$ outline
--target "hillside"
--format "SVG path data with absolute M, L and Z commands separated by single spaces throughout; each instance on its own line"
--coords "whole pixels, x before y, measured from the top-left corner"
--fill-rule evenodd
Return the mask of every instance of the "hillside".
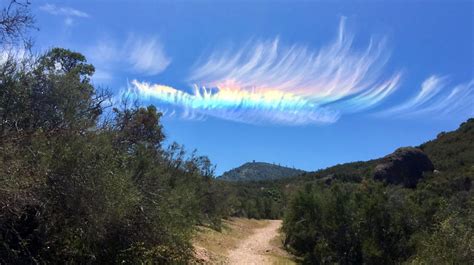
M 461 124 L 457 130 L 450 132 L 443 132 L 439 133 L 436 139 L 427 142 L 418 147 L 421 149 L 428 155 L 433 162 L 437 170 L 442 171 L 459 171 L 474 166 L 474 117 Z
M 301 174 L 305 172 L 305 171 L 273 164 L 262 162 L 250 162 L 244 164 L 241 166 L 228 171 L 223 173 L 223 174 L 219 179 L 223 180 L 234 181 L 253 181 L 272 180 L 290 177 L 296 176 Z
M 227 183 L 228 193 L 233 194 L 236 204 L 230 207 L 230 212 L 234 215 L 255 218 L 270 218 L 281 217 L 287 206 L 288 200 L 299 190 L 309 184 L 318 184 L 323 183 L 327 185 L 338 182 L 358 184 L 364 180 L 373 179 L 375 171 L 377 165 L 383 162 L 383 157 L 377 159 L 340 164 L 312 172 L 305 172 L 290 177 L 257 182 L 240 182 Z M 470 180 L 474 171 L 474 119 L 470 119 L 461 124 L 459 128 L 453 131 L 440 133 L 437 138 L 417 146 L 425 153 L 432 162 L 437 173 L 423 181 L 428 183 L 439 182 L 445 187 L 452 185 L 467 185 L 470 181 L 465 180 L 466 175 Z M 238 168 L 224 174 L 232 174 Z M 265 207 L 266 211 L 258 210 Z M 242 167 L 246 168 L 248 163 Z
M 382 158 L 365 162 L 348 163 L 284 180 L 286 184 L 279 187 L 283 192 L 287 192 L 286 187 L 291 187 L 288 203 L 278 205 L 285 208 L 284 214 L 283 230 L 287 247 L 296 255 L 302 257 L 304 264 L 340 263 L 357 264 L 471 264 L 474 257 L 472 246 L 474 239 L 474 189 L 472 189 L 474 177 L 474 119 L 470 119 L 454 131 L 439 134 L 436 139 L 427 142 L 415 148 L 400 148 Z M 391 172 L 382 178 L 378 177 L 386 169 Z
M 466 170 L 473 166 L 474 162 L 474 117 L 461 124 L 458 129 L 450 132 L 442 132 L 438 134 L 437 138 L 426 142 L 416 147 L 422 150 L 430 159 L 433 163 L 437 171 L 457 171 Z M 301 175 L 283 180 L 287 183 L 292 183 L 305 182 L 315 180 L 324 180 L 326 181 L 335 180 L 359 182 L 365 177 L 372 177 L 376 165 L 381 162 L 381 158 L 371 160 L 346 163 L 333 166 L 313 172 L 308 172 Z

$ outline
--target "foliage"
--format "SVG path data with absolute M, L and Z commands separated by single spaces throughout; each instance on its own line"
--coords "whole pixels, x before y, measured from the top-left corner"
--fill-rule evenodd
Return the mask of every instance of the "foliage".
M 474 119 L 472 118 L 462 124 L 457 130 L 450 132 L 443 132 L 439 134 L 435 140 L 429 141 L 421 145 L 420 147 L 430 158 L 433 162 L 435 167 L 438 171 L 455 171 L 468 167 L 473 167 L 474 163 L 474 141 L 472 140 L 474 137 Z
M 282 217 L 287 199 L 285 194 L 279 186 L 274 183 L 268 182 L 232 182 L 228 183 L 223 181 L 222 185 L 226 187 L 225 191 L 228 199 L 226 203 L 228 210 L 228 214 L 234 216 L 259 219 L 279 219 Z
M 403 258 L 408 256 L 412 248 L 408 243 L 409 233 L 413 228 L 413 221 L 406 217 L 409 209 L 401 206 L 405 198 L 397 194 L 388 194 L 380 184 L 371 182 L 366 182 L 362 184 L 344 184 L 338 183 L 328 187 L 320 186 L 314 187 L 308 186 L 304 191 L 300 191 L 291 202 L 285 221 L 284 230 L 287 235 L 286 242 L 296 253 L 304 256 L 305 262 L 309 264 L 323 264 L 330 263 L 355 264 L 359 263 L 380 264 L 388 264 L 397 263 Z M 392 211 L 397 207 L 401 211 Z
M 360 175 L 361 182 L 355 182 L 350 179 L 334 179 L 330 182 L 319 182 L 309 179 L 296 179 L 300 187 L 291 200 L 286 212 L 283 229 L 286 234 L 286 244 L 294 253 L 303 257 L 305 263 L 312 264 L 343 263 L 389 264 L 405 262 L 415 264 L 468 264 L 473 260 L 474 254 L 473 213 L 474 199 L 472 185 L 474 174 L 472 150 L 474 120 L 470 119 L 456 131 L 442 134 L 436 139 L 421 146 L 433 161 L 436 168 L 442 170 L 426 175 L 415 189 L 406 189 L 400 186 L 386 185 L 371 180 L 370 170 L 373 166 L 373 160 L 361 165 L 366 175 Z M 356 164 L 348 164 L 349 169 Z
M 224 208 L 220 201 L 218 191 L 212 178 L 213 168 L 209 160 L 194 153 L 187 155 L 183 147 L 177 144 L 163 147 L 164 134 L 160 122 L 161 114 L 152 106 L 147 107 L 117 108 L 110 112 L 112 119 L 101 118 L 108 95 L 95 89 L 90 82 L 94 69 L 81 54 L 59 48 L 55 48 L 41 56 L 21 61 L 10 59 L 0 66 L 0 183 L 2 191 L 0 199 L 0 263 L 62 263 L 66 260 L 70 263 L 184 263 L 190 257 L 191 251 L 190 239 L 197 223 L 219 228 Z

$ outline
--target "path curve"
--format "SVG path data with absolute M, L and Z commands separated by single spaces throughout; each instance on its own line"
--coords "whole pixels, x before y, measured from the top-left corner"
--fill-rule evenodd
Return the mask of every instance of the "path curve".
M 278 235 L 282 222 L 281 220 L 268 220 L 269 224 L 262 228 L 255 229 L 253 234 L 241 242 L 236 249 L 230 251 L 228 257 L 229 264 L 233 265 L 242 264 L 249 265 L 272 264 L 270 256 L 264 254 L 268 253 L 273 248 L 270 241 Z

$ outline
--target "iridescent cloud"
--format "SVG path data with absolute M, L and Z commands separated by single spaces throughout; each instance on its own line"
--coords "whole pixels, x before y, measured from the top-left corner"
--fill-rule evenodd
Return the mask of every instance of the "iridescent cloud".
M 236 89 L 231 87 L 221 86 L 218 91 L 214 91 L 203 88 L 194 87 L 193 93 L 187 93 L 168 86 L 137 81 L 133 80 L 131 83 L 134 89 L 128 92 L 135 92 L 142 96 L 158 99 L 163 103 L 179 107 L 184 110 L 183 115 L 187 118 L 193 117 L 197 114 L 202 114 L 241 122 L 252 123 L 281 123 L 298 125 L 312 123 L 330 123 L 336 121 L 340 115 L 337 112 L 324 107 L 320 107 L 304 98 L 291 93 L 287 93 L 276 90 L 249 91 Z
M 315 52 L 302 45 L 283 45 L 279 40 L 251 42 L 238 49 L 229 49 L 211 54 L 208 59 L 197 63 L 189 79 L 195 88 L 192 93 L 166 86 L 136 81 L 132 82 L 133 87 L 139 94 L 148 96 L 183 110 L 183 113 L 197 113 L 225 119 L 251 123 L 271 123 L 292 125 L 332 123 L 345 113 L 362 111 L 375 106 L 398 88 L 401 74 L 383 75 L 382 71 L 389 58 L 384 40 L 370 40 L 365 48 L 356 49 L 353 44 L 353 36 L 345 31 L 345 18 L 340 21 L 338 36 L 328 45 Z

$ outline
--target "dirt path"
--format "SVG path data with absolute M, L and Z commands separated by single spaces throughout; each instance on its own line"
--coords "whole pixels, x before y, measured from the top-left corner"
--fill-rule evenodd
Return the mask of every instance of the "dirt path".
M 228 259 L 229 264 L 244 264 L 248 265 L 255 264 L 272 264 L 271 256 L 267 255 L 275 247 L 271 245 L 271 240 L 278 236 L 278 229 L 280 228 L 282 221 L 280 220 L 269 220 L 268 225 L 262 228 L 255 229 L 254 233 L 240 243 L 237 248 L 230 251 L 229 250 Z

